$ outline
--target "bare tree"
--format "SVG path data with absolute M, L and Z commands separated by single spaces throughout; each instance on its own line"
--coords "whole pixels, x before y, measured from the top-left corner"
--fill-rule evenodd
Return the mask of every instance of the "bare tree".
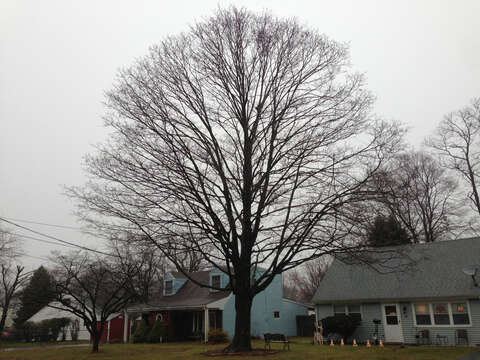
M 210 251 L 215 251 L 215 249 L 209 245 L 205 244 L 202 252 L 195 251 L 192 245 L 196 242 L 189 239 L 188 240 L 189 243 L 185 244 L 177 239 L 176 241 L 164 249 L 168 252 L 168 257 L 171 259 L 175 259 L 174 264 L 175 268 L 179 271 L 183 273 L 187 272 L 188 273 L 196 272 L 208 267 L 208 263 L 204 259 L 203 253 L 208 253 L 210 248 Z
M 28 279 L 29 273 L 24 273 L 24 267 L 19 265 L 14 265 L 11 263 L 2 263 L 0 266 L 0 305 L 1 309 L 0 328 L 0 333 L 4 329 L 7 317 L 12 305 L 12 300 L 14 300 L 22 286 Z
M 14 300 L 25 281 L 28 277 L 28 273 L 24 273 L 24 267 L 19 265 L 14 264 L 18 256 L 21 254 L 20 243 L 19 239 L 11 232 L 6 229 L 0 227 L 0 306 L 1 310 L 0 325 L 0 333 L 4 329 L 7 317 L 9 312 L 12 311 L 12 300 Z
M 468 188 L 468 197 L 473 210 L 480 215 L 480 197 L 478 188 L 480 173 L 480 98 L 472 100 L 470 105 L 464 108 L 446 115 L 438 127 L 436 135 L 427 142 L 429 146 L 435 150 L 440 156 L 444 167 L 454 171 Z
M 8 263 L 19 256 L 21 254 L 20 247 L 20 242 L 18 238 L 15 234 L 6 229 L 0 228 L 0 263 Z
M 255 295 L 264 290 L 277 274 L 324 255 L 349 252 L 356 255 L 360 247 L 350 235 L 355 214 L 343 210 L 364 198 L 364 185 L 378 170 L 385 159 L 398 146 L 402 133 L 398 126 L 377 120 L 371 115 L 372 95 L 365 89 L 362 75 L 349 73 L 347 47 L 291 20 L 277 19 L 268 14 L 256 15 L 242 9 L 231 8 L 227 10 L 220 9 L 211 17 L 191 27 L 189 32 L 167 38 L 131 67 L 120 72 L 115 88 L 108 93 L 106 124 L 114 130 L 112 141 L 100 147 L 97 155 L 87 157 L 86 168 L 95 180 L 82 187 L 70 188 L 69 195 L 79 200 L 79 215 L 100 231 L 139 231 L 181 269 L 178 253 L 194 251 L 210 266 L 223 269 L 228 275 L 235 298 L 236 319 L 234 338 L 226 351 L 251 351 L 250 329 L 252 301 Z
M 305 263 L 298 268 L 291 270 L 286 276 L 284 287 L 284 296 L 303 303 L 310 304 L 315 293 L 324 277 L 329 265 L 328 259 L 324 258 L 318 258 L 313 260 L 312 260 Z
M 140 301 L 147 303 L 156 296 L 162 294 L 163 282 L 165 275 L 171 266 L 165 256 L 156 248 L 149 246 L 142 245 L 138 242 L 132 243 L 123 239 L 111 239 L 110 244 L 111 252 L 117 256 L 113 260 L 124 275 L 125 274 L 128 276 L 129 286 L 136 294 L 136 298 Z M 136 264 L 136 271 L 129 275 L 129 270 L 132 264 Z
M 136 293 L 130 288 L 131 278 L 138 270 L 137 264 L 132 263 L 119 267 L 109 259 L 91 256 L 87 253 L 76 252 L 68 255 L 55 255 L 55 261 L 57 265 L 53 273 L 55 279 L 56 293 L 56 301 L 48 306 L 67 311 L 81 318 L 93 339 L 92 352 L 98 352 L 100 339 L 105 327 L 106 322 L 109 316 L 121 311 L 136 298 Z
M 393 215 L 405 228 L 408 232 L 412 242 L 430 242 L 441 239 L 459 229 L 459 215 L 461 215 L 461 207 L 456 198 L 457 183 L 447 173 L 434 158 L 423 152 L 411 152 L 399 155 L 375 177 L 373 183 L 380 202 L 387 208 L 386 212 Z

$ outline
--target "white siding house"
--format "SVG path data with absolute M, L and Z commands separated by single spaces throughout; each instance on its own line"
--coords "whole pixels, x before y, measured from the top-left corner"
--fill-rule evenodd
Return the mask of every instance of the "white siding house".
M 90 335 L 84 324 L 83 320 L 77 316 L 69 312 L 53 308 L 49 306 L 45 306 L 35 314 L 27 320 L 37 323 L 41 321 L 54 318 L 67 318 L 71 319 L 71 322 L 78 322 L 79 328 L 78 336 L 78 340 L 90 340 Z M 70 325 L 66 335 L 66 340 L 71 340 Z M 61 334 L 58 336 L 61 337 Z

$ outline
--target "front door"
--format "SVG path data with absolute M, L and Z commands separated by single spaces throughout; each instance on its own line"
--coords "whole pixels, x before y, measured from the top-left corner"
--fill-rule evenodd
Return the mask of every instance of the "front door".
M 385 336 L 385 342 L 403 343 L 404 340 L 403 337 L 400 312 L 400 308 L 398 304 L 382 304 L 383 320 Z

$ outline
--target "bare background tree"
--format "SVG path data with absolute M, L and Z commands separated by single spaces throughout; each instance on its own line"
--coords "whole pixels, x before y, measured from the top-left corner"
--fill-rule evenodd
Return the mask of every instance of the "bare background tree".
M 17 259 L 21 252 L 20 247 L 20 242 L 16 236 L 5 229 L 0 228 L 0 306 L 1 310 L 0 319 L 0 336 L 4 329 L 8 315 L 14 310 L 13 306 L 15 300 L 18 296 L 20 291 L 28 278 L 29 274 L 25 272 L 23 266 L 16 264 Z
M 88 253 L 76 252 L 66 255 L 57 255 L 54 259 L 57 265 L 53 271 L 56 291 L 56 301 L 48 305 L 51 307 L 70 312 L 83 320 L 86 327 L 92 337 L 92 352 L 99 352 L 99 342 L 107 320 L 110 315 L 123 311 L 128 304 L 137 299 L 135 290 L 129 287 L 142 264 L 134 263 L 127 264 L 123 262 L 120 266 L 109 258 L 93 257 Z
M 478 186 L 480 174 L 480 97 L 472 100 L 470 105 L 447 115 L 440 124 L 435 135 L 427 143 L 440 157 L 442 165 L 449 169 L 461 179 L 465 189 L 467 189 L 467 196 L 474 212 L 480 215 L 480 198 Z
M 13 301 L 17 296 L 23 285 L 28 279 L 29 274 L 24 272 L 24 267 L 19 265 L 15 265 L 11 264 L 0 264 L 0 304 L 1 310 L 0 327 L 0 331 L 3 331 L 8 314 L 12 310 Z
M 291 20 L 279 19 L 266 14 L 257 15 L 242 9 L 220 9 L 211 17 L 192 26 L 188 32 L 167 38 L 131 67 L 120 72 L 114 88 L 108 94 L 106 124 L 114 130 L 111 140 L 86 160 L 87 170 L 95 180 L 82 187 L 71 187 L 68 194 L 78 200 L 80 217 L 106 234 L 119 231 L 138 232 L 182 270 L 180 254 L 194 251 L 211 267 L 221 268 L 228 274 L 235 299 L 236 316 L 234 338 L 225 351 L 251 351 L 250 328 L 252 299 L 269 285 L 276 275 L 319 257 L 341 253 L 359 254 L 362 247 L 351 234 L 356 214 L 347 210 L 349 205 L 364 200 L 364 187 L 400 143 L 403 132 L 397 125 L 377 120 L 371 113 L 373 98 L 364 87 L 364 76 L 350 72 L 347 47 Z
M 163 280 L 166 274 L 172 267 L 164 255 L 155 247 L 142 245 L 136 241 L 134 246 L 129 242 L 124 239 L 111 239 L 110 244 L 111 253 L 118 255 L 112 259 L 122 274 L 128 274 L 132 264 L 136 264 L 136 271 L 128 275 L 129 287 L 136 295 L 137 300 L 141 302 L 146 303 L 157 296 L 161 296 L 163 288 Z
M 327 270 L 330 263 L 329 259 L 323 258 L 318 258 L 307 262 L 297 268 L 290 270 L 284 278 L 284 297 L 307 304 L 311 304 L 314 295 Z
M 0 263 L 8 263 L 17 258 L 21 253 L 21 243 L 19 239 L 15 235 L 15 234 L 6 229 L 0 227 Z
M 411 152 L 398 155 L 374 179 L 374 192 L 380 204 L 385 207 L 384 213 L 393 215 L 408 232 L 411 242 L 415 243 L 424 242 L 430 242 L 444 239 L 456 231 L 460 231 L 462 227 L 460 223 L 461 206 L 457 198 L 457 183 L 433 157 L 423 152 Z

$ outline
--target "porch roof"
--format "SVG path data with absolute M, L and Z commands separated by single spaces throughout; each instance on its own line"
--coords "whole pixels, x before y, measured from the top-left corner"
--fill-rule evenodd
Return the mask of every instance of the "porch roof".
M 178 309 L 176 310 L 185 309 L 202 308 L 213 302 L 220 300 L 230 295 L 231 291 L 212 291 L 208 288 L 200 286 L 189 279 L 186 282 L 174 295 L 160 296 L 147 303 L 136 304 L 127 308 L 127 312 L 146 311 L 165 310 Z M 199 271 L 189 274 L 193 279 L 202 284 L 208 285 L 210 280 L 209 277 L 211 271 Z

